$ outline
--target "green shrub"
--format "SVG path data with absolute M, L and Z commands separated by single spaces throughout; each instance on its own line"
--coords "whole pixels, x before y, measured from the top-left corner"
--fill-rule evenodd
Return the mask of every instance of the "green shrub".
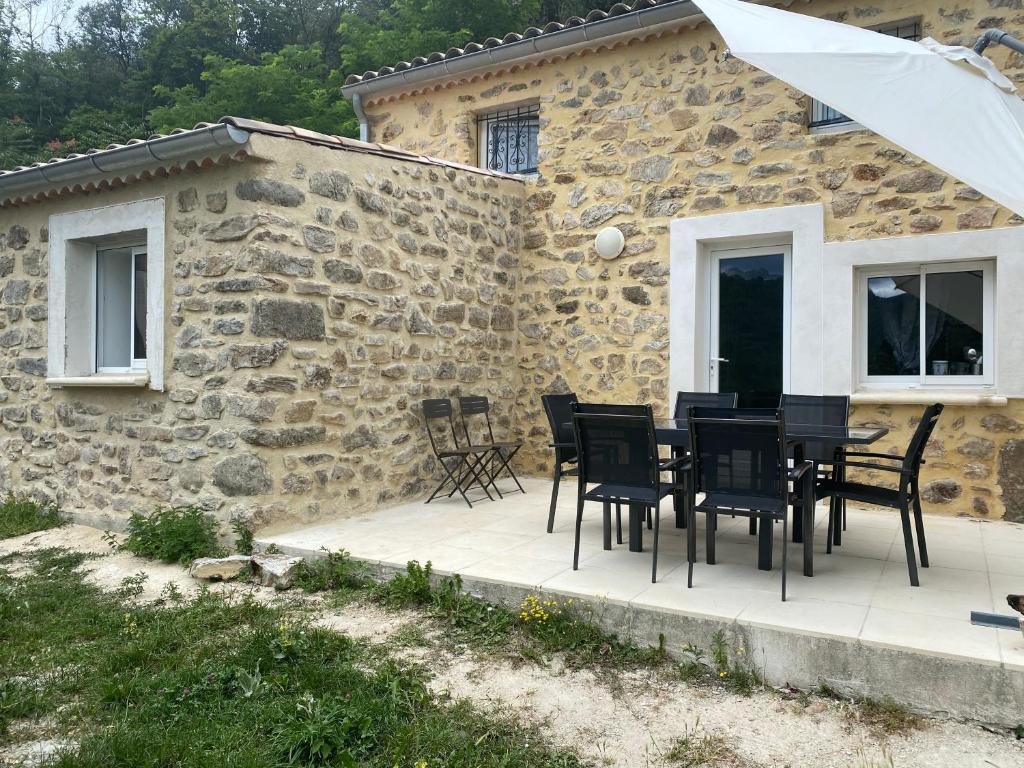
M 365 567 L 361 563 L 352 560 L 346 551 L 332 552 L 325 550 L 326 554 L 325 558 L 310 561 L 305 559 L 295 569 L 295 585 L 307 592 L 317 592 L 331 590 L 358 589 L 363 587 L 369 582 Z
M 31 497 L 21 496 L 9 492 L 0 502 L 0 539 L 18 536 L 63 525 L 69 522 L 54 504 L 41 504 Z
M 397 573 L 390 581 L 380 585 L 376 590 L 376 596 L 379 601 L 392 608 L 403 608 L 415 606 L 426 606 L 432 603 L 433 596 L 430 580 L 432 565 L 429 561 L 425 566 L 421 566 L 417 561 L 408 561 L 405 573 Z
M 128 535 L 122 546 L 126 550 L 139 556 L 187 565 L 194 559 L 222 555 L 223 551 L 217 544 L 218 525 L 215 520 L 197 507 L 178 507 L 157 510 L 148 517 L 136 513 L 131 516 L 128 525 Z
M 231 529 L 235 534 L 235 549 L 237 553 L 242 554 L 249 555 L 253 554 L 254 540 L 254 533 L 244 519 L 237 517 L 233 517 L 230 522 Z

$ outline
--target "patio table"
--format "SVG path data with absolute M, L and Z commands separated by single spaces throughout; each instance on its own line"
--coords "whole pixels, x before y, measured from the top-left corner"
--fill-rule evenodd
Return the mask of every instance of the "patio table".
M 805 441 L 823 442 L 835 448 L 851 445 L 870 445 L 887 434 L 889 430 L 884 427 L 860 427 L 812 424 L 790 424 L 786 423 L 786 436 L 793 446 L 795 463 L 803 460 L 803 445 Z M 689 449 L 690 441 L 687 419 L 662 419 L 655 422 L 655 426 L 658 444 Z M 794 516 L 794 541 L 803 543 L 804 575 L 813 576 L 813 535 L 803 537 L 803 528 L 813 528 L 813 518 L 804 521 L 800 516 Z M 759 525 L 758 568 L 771 571 L 773 542 L 771 522 L 762 520 Z M 629 513 L 629 550 L 638 552 L 642 550 L 642 536 L 645 508 L 631 506 Z

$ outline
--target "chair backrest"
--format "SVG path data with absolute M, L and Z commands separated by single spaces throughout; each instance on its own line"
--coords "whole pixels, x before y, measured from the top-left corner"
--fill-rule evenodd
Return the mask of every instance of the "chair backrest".
M 632 416 L 645 416 L 650 410 L 650 406 L 644 405 L 616 404 L 594 403 L 577 403 L 574 407 L 575 413 L 623 415 Z
M 689 430 L 696 482 L 695 491 L 745 497 L 783 499 L 788 490 L 784 412 L 765 409 L 731 409 L 690 407 L 688 412 Z
M 845 395 L 826 396 L 781 394 L 779 407 L 785 411 L 787 424 L 816 424 L 834 426 L 846 426 L 848 422 L 850 398 Z M 832 443 L 805 441 L 803 445 L 805 458 L 812 460 L 828 461 L 833 458 L 831 454 L 835 447 Z
M 572 407 L 577 401 L 577 396 L 573 393 L 567 394 L 552 394 L 542 395 L 541 399 L 548 420 L 552 435 L 552 443 L 561 443 L 567 447 L 556 449 L 556 461 L 560 463 L 572 460 L 576 457 L 575 440 L 572 427 Z
M 490 409 L 488 397 L 484 396 L 461 396 L 459 402 L 461 420 L 467 443 L 473 445 L 474 441 L 470 433 L 467 417 L 483 415 L 486 428 L 486 433 L 484 440 L 493 443 L 494 439 L 493 431 L 489 416 Z
M 923 460 L 924 452 L 931 435 L 944 408 L 944 404 L 936 403 L 926 408 L 909 443 L 903 462 L 903 468 L 912 472 L 916 478 L 920 466 Z
M 692 406 L 699 407 L 734 408 L 738 406 L 738 393 L 687 392 L 679 391 L 676 398 L 674 414 L 674 419 L 688 419 L 688 408 Z
M 424 399 L 421 405 L 431 446 L 435 453 L 440 449 L 451 447 L 458 448 L 459 444 L 454 424 L 452 403 L 449 398 Z M 439 430 L 431 424 L 439 421 L 447 422 L 447 430 L 442 424 Z M 451 440 L 449 443 L 448 436 L 449 431 L 451 435 Z
M 578 404 L 574 406 L 573 425 L 579 460 L 579 479 L 581 491 L 589 484 L 609 484 L 634 488 L 657 489 L 659 481 L 659 461 L 652 410 L 650 406 L 637 406 L 643 413 L 630 414 L 599 412 L 580 412 Z

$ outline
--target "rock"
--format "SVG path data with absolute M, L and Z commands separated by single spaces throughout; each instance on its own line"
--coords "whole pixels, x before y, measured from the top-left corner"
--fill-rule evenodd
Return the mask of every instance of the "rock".
M 832 210 L 834 218 L 845 218 L 854 214 L 857 210 L 860 204 L 862 198 L 859 193 L 846 191 L 848 192 L 837 192 L 833 195 L 832 204 Z
M 592 228 L 600 225 L 621 213 L 631 213 L 632 209 L 627 203 L 603 203 L 588 207 L 581 212 L 580 217 L 580 225 L 585 228 Z
M 15 224 L 9 229 L 6 242 L 8 247 L 14 250 L 20 250 L 26 247 L 30 240 L 29 230 L 23 226 Z
M 794 164 L 788 161 L 767 163 L 751 166 L 749 173 L 750 179 L 765 178 L 776 175 L 793 173 L 795 170 Z
M 251 496 L 269 492 L 273 486 L 273 479 L 267 464 L 256 454 L 237 454 L 222 459 L 213 467 L 213 485 L 227 496 Z
M 983 459 L 991 457 L 994 452 L 995 445 L 993 441 L 982 437 L 971 437 L 956 447 L 956 451 L 962 455 L 975 459 Z
M 7 282 L 0 294 L 0 301 L 6 304 L 19 305 L 23 305 L 27 303 L 30 293 L 30 283 L 26 280 L 12 280 Z
M 258 337 L 274 336 L 294 340 L 322 340 L 325 335 L 324 311 L 322 307 L 310 301 L 293 300 L 273 298 L 255 300 L 252 305 L 250 327 L 252 334 Z
M 993 224 L 995 216 L 998 211 L 998 207 L 994 205 L 983 205 L 974 207 L 963 213 L 958 214 L 956 220 L 958 229 L 975 229 L 990 228 Z
M 207 193 L 205 200 L 205 206 L 208 211 L 212 213 L 222 213 L 226 210 L 227 204 L 227 192 Z
M 302 234 L 305 245 L 310 250 L 317 253 L 324 253 L 333 252 L 336 247 L 336 236 L 334 232 L 315 225 L 304 225 L 302 228 Z
M 294 186 L 277 180 L 266 178 L 252 178 L 238 183 L 235 190 L 236 196 L 244 200 L 255 202 L 265 202 L 286 207 L 296 207 L 305 203 L 305 196 L 303 192 Z
M 1003 433 L 1014 433 L 1020 431 L 1024 426 L 1017 420 L 999 413 L 993 413 L 983 417 L 980 422 L 982 427 L 990 432 Z
M 336 259 L 329 259 L 324 262 L 323 267 L 325 276 L 330 280 L 334 282 L 352 284 L 360 283 L 363 278 L 363 273 L 361 268 L 356 264 L 347 261 Z
M 326 436 L 326 426 L 308 426 L 306 427 L 288 427 L 275 429 L 269 428 L 249 428 L 242 430 L 239 434 L 242 440 L 251 445 L 272 448 L 287 448 L 310 444 L 323 441 Z
M 722 208 L 726 205 L 725 200 L 720 196 L 715 195 L 711 196 L 706 196 L 696 197 L 689 210 L 697 212 Z
M 515 325 L 515 316 L 512 310 L 508 307 L 501 305 L 497 305 L 491 308 L 490 326 L 493 331 L 509 331 L 514 329 Z
M 705 142 L 706 146 L 719 148 L 729 146 L 739 140 L 740 136 L 734 129 L 719 123 L 712 125 L 708 132 Z
M 204 230 L 204 237 L 211 242 L 224 242 L 241 240 L 256 228 L 260 222 L 259 216 L 252 214 L 235 216 L 227 218 L 210 228 Z
M 209 355 L 203 352 L 185 352 L 173 356 L 172 365 L 173 370 L 178 371 L 189 377 L 199 377 L 211 371 L 215 368 L 215 362 Z
M 1009 439 L 999 451 L 997 476 L 1002 493 L 1001 497 L 1005 510 L 1004 520 L 1024 523 L 1024 439 Z
M 817 172 L 816 177 L 820 185 L 829 190 L 835 190 L 842 186 L 848 178 L 848 172 L 842 168 L 832 168 Z
M 289 276 L 306 277 L 313 277 L 315 261 L 312 257 L 290 255 L 279 250 L 267 248 L 259 245 L 252 245 L 243 253 L 243 262 L 248 264 L 249 268 L 256 272 L 267 272 Z
M 891 212 L 897 210 L 913 208 L 916 203 L 915 199 L 909 197 L 896 195 L 891 197 L 879 199 L 872 202 L 870 207 L 873 211 L 881 213 Z
M 675 109 L 668 112 L 668 116 L 673 128 L 677 131 L 686 130 L 695 126 L 699 121 L 699 115 L 697 111 L 692 109 Z M 625 138 L 625 131 L 623 131 L 623 138 Z
M 341 202 L 346 201 L 353 192 L 353 182 L 348 174 L 335 170 L 329 171 L 316 171 L 309 177 L 309 188 L 312 193 Z
M 233 555 L 222 558 L 200 558 L 193 561 L 189 568 L 189 575 L 194 578 L 221 581 L 230 580 L 250 573 L 251 565 L 251 557 L 247 555 Z
M 387 291 L 393 290 L 400 285 L 399 281 L 391 273 L 380 270 L 370 270 L 366 276 L 366 283 L 368 287 L 378 290 Z
M 276 554 L 256 554 L 251 557 L 251 564 L 253 579 L 263 586 L 270 587 L 280 590 L 286 590 L 292 586 L 297 568 L 304 561 L 301 557 Z
M 864 163 L 853 164 L 851 169 L 853 178 L 859 181 L 877 181 L 885 175 L 886 169 L 880 166 Z
M 921 489 L 921 498 L 929 503 L 944 504 L 950 503 L 959 497 L 962 492 L 962 487 L 955 480 L 949 479 L 942 479 L 929 482 L 923 485 Z
M 687 105 L 692 106 L 707 106 L 710 102 L 710 93 L 708 88 L 702 84 L 698 84 L 687 89 L 684 95 L 684 100 Z
M 631 303 L 643 306 L 648 306 L 652 303 L 646 290 L 641 286 L 629 286 L 622 288 L 622 292 L 623 298 Z
M 235 264 L 235 256 L 229 253 L 221 253 L 217 254 L 209 254 L 201 257 L 194 262 L 193 271 L 196 275 L 207 277 L 220 277 L 227 273 Z
M 913 215 L 910 220 L 910 228 L 912 232 L 930 232 L 938 230 L 942 225 L 942 220 L 939 216 L 932 214 Z
M 178 192 L 176 197 L 178 210 L 179 212 L 186 213 L 194 211 L 198 204 L 198 194 L 195 187 L 192 187 Z
M 781 185 L 775 184 L 766 184 L 762 185 L 748 185 L 742 186 L 737 189 L 737 202 L 742 203 L 761 203 L 773 201 L 778 198 L 781 191 Z
M 656 182 L 665 181 L 674 162 L 673 158 L 658 155 L 645 158 L 637 161 L 631 166 L 629 176 L 631 180 Z
M 899 175 L 892 180 L 898 193 L 936 192 L 940 190 L 946 181 L 946 176 L 923 169 Z
M 266 367 L 272 365 L 288 347 L 288 342 L 279 341 L 271 344 L 256 344 L 232 345 L 229 349 L 229 358 L 230 364 L 233 369 Z

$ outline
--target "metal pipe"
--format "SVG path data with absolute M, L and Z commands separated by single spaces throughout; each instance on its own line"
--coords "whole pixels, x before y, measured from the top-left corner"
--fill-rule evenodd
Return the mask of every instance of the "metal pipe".
M 367 116 L 364 109 L 362 101 L 362 97 L 360 93 L 353 93 L 351 99 L 354 112 L 359 122 L 359 140 L 366 142 L 370 142 L 370 128 Z
M 1006 32 L 996 28 L 992 28 L 985 31 L 978 39 L 972 48 L 976 53 L 981 54 L 991 44 L 1001 44 L 1019 53 L 1024 54 L 1024 43 Z

